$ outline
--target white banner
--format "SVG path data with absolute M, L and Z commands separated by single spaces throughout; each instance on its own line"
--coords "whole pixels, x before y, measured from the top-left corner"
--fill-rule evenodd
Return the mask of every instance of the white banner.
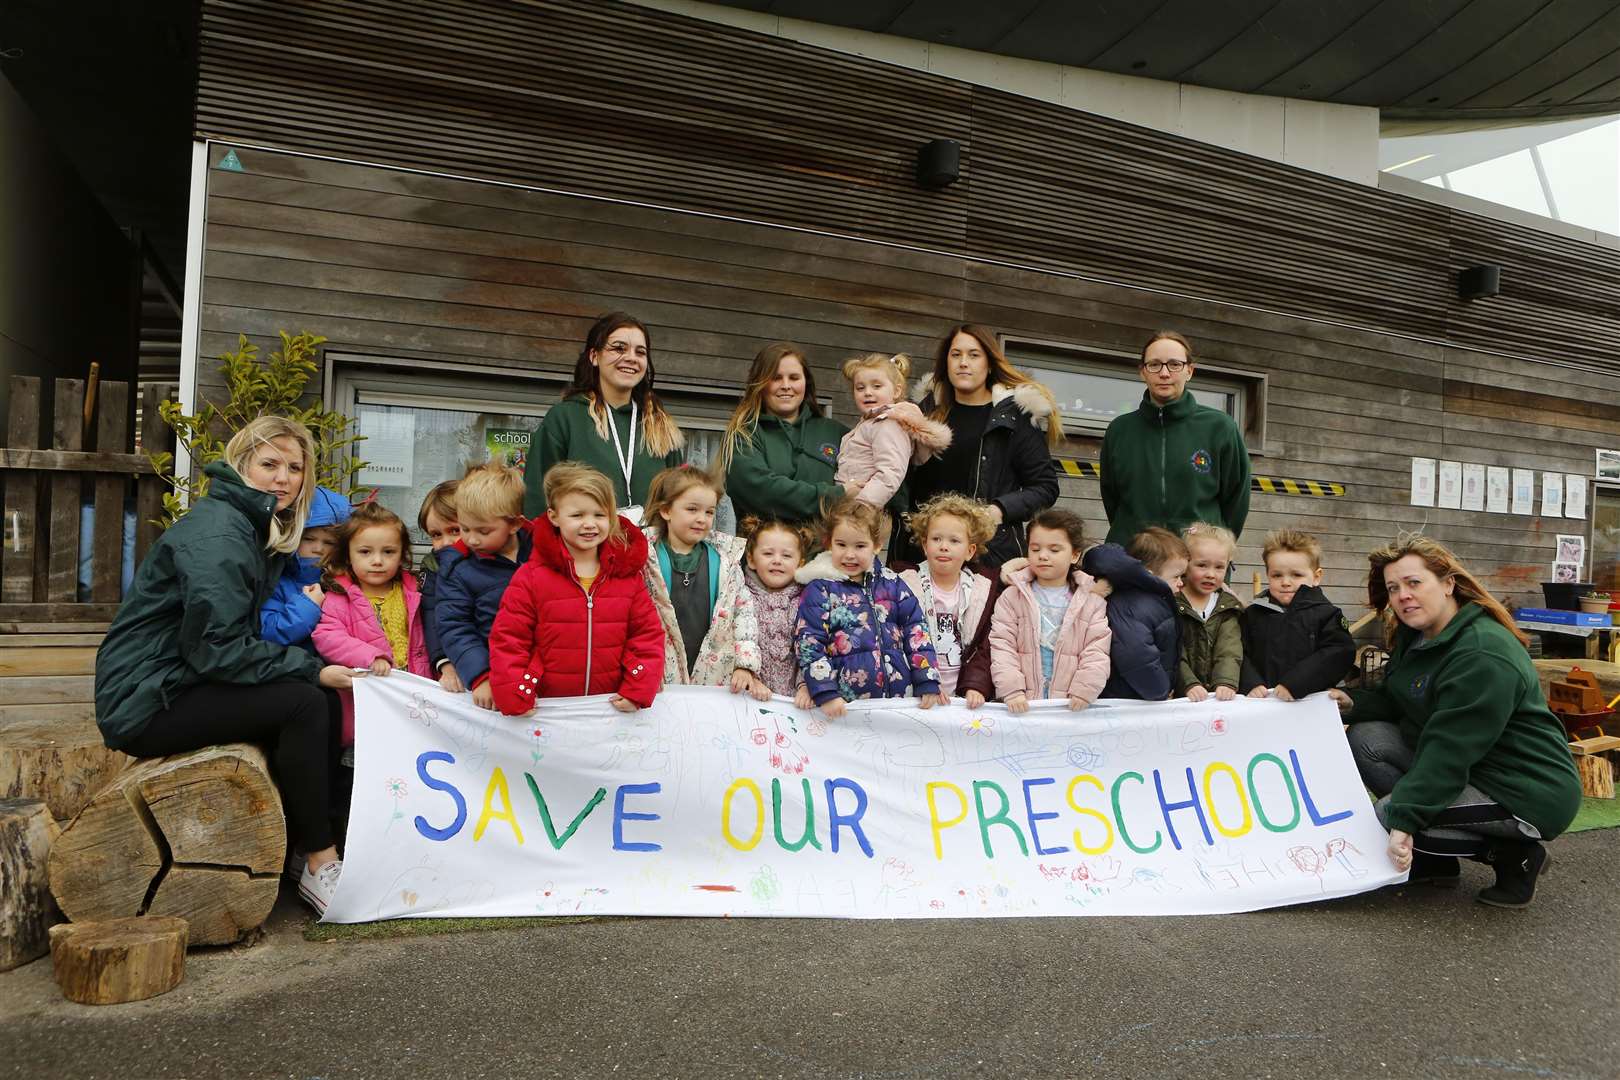
M 357 766 L 344 869 L 328 921 L 357 922 L 398 917 L 599 914 L 747 916 L 922 917 L 1187 914 L 1236 912 L 1358 893 L 1403 879 L 1385 855 L 1386 838 L 1356 773 L 1335 707 L 1323 695 L 1293 705 L 1265 700 L 1098 704 L 1078 714 L 1055 702 L 1015 717 L 999 706 L 918 709 L 906 701 L 854 702 L 846 718 L 831 722 L 779 698 L 763 704 L 718 689 L 668 688 L 645 711 L 621 715 L 601 697 L 547 701 L 529 718 L 503 718 L 418 677 L 397 673 L 356 681 Z

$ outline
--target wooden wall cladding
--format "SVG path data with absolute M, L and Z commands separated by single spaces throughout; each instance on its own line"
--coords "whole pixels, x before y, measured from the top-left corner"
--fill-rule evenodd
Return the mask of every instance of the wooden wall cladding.
M 1051 104 L 867 59 L 609 0 L 335 0 L 319 4 L 256 0 L 204 0 L 196 127 L 198 135 L 724 214 L 1009 262 L 1479 348 L 1612 369 L 1620 366 L 1620 252 L 1469 214 Z M 963 180 L 941 192 L 922 191 L 911 176 L 917 146 L 941 136 L 963 144 Z M 1504 267 L 1503 295 L 1466 304 L 1455 297 L 1456 270 L 1480 262 Z M 250 77 L 273 60 L 285 78 Z
M 752 355 L 769 340 L 790 339 L 805 346 L 822 387 L 846 421 L 852 410 L 836 365 L 854 351 L 903 350 L 926 357 L 947 325 L 969 318 L 1027 338 L 1133 353 L 1150 330 L 1167 323 L 1188 332 L 1209 364 L 1266 373 L 1269 383 L 1267 453 L 1256 458 L 1256 473 L 1346 483 L 1348 497 L 1332 499 L 1256 494 L 1236 573 L 1247 582 L 1266 529 L 1297 522 L 1324 540 L 1329 595 L 1351 611 L 1364 595 L 1365 553 L 1404 528 L 1423 528 L 1450 543 L 1510 601 L 1530 602 L 1550 563 L 1555 533 L 1587 530 L 1585 523 L 1409 507 L 1411 455 L 1590 474 L 1594 447 L 1615 445 L 1620 376 L 1534 363 L 1178 296 L 782 228 L 239 148 L 242 171 L 210 171 L 201 351 L 206 358 L 233 347 L 239 331 L 269 348 L 276 330 L 306 328 L 330 337 L 328 351 L 489 369 L 566 374 L 591 319 L 604 310 L 627 307 L 650 323 L 661 385 L 736 388 Z M 1094 536 L 1104 531 L 1096 480 L 1063 477 L 1064 502 L 1084 515 Z M 1096 440 L 1075 439 L 1068 453 L 1095 459 Z

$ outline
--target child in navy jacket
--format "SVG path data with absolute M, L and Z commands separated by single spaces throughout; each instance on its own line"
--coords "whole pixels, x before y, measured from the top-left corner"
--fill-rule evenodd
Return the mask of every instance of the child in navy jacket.
M 311 636 L 321 617 L 324 593 L 320 586 L 324 560 L 336 545 L 339 527 L 349 521 L 351 510 L 348 500 L 331 489 L 320 487 L 314 491 L 300 544 L 294 558 L 288 561 L 271 595 L 260 608 L 261 639 L 284 646 L 298 646 L 315 655 Z
M 510 467 L 489 463 L 471 468 L 457 486 L 455 500 L 461 539 L 436 553 L 439 565 L 433 610 L 439 646 L 453 665 L 462 684 L 472 690 L 475 703 L 485 709 L 495 709 L 494 693 L 488 683 L 490 665 L 489 638 L 503 595 L 514 574 L 530 557 L 533 536 L 520 512 L 524 495 L 523 477 Z
M 1110 676 L 1100 697 L 1157 701 L 1169 699 L 1174 688 L 1179 655 L 1179 627 L 1174 596 L 1180 588 L 1189 558 L 1185 542 L 1169 531 L 1155 526 L 1135 535 L 1128 548 L 1106 543 L 1088 550 L 1081 563 L 1085 573 L 1108 582 L 1107 617 L 1112 636 Z

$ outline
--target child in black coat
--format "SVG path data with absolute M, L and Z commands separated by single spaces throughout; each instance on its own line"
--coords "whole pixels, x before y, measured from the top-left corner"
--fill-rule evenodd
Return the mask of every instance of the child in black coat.
M 1082 560 L 1082 569 L 1093 577 L 1107 581 L 1111 588 L 1107 601 L 1108 622 L 1113 635 L 1111 650 L 1111 673 L 1100 697 L 1145 700 L 1166 700 L 1172 695 L 1179 656 L 1179 630 L 1175 599 L 1188 563 L 1188 550 L 1181 538 L 1165 529 L 1154 527 L 1137 534 L 1126 549 L 1109 543 L 1088 550 Z
M 1269 588 L 1245 609 L 1240 619 L 1244 656 L 1239 691 L 1254 697 L 1274 696 L 1286 702 L 1335 687 L 1354 664 L 1355 646 L 1342 612 L 1321 592 L 1321 545 L 1315 537 L 1295 529 L 1281 529 L 1268 534 L 1263 549 Z

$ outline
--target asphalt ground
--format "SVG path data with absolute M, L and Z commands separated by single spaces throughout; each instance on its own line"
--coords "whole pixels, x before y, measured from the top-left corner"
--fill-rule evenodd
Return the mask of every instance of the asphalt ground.
M 307 914 L 285 895 L 262 939 L 250 946 L 192 952 L 183 986 L 150 1001 L 99 1008 L 68 1004 L 55 991 L 48 959 L 0 976 L 0 1077 L 55 1078 L 235 1077 L 348 1078 L 620 1076 L 983 1077 L 1539 1077 L 1620 1078 L 1620 829 L 1571 835 L 1551 845 L 1555 861 L 1531 909 L 1505 912 L 1472 901 L 1491 872 L 1466 863 L 1462 890 L 1399 886 L 1349 899 L 1237 916 L 906 921 L 608 919 L 390 939 L 305 940 Z

